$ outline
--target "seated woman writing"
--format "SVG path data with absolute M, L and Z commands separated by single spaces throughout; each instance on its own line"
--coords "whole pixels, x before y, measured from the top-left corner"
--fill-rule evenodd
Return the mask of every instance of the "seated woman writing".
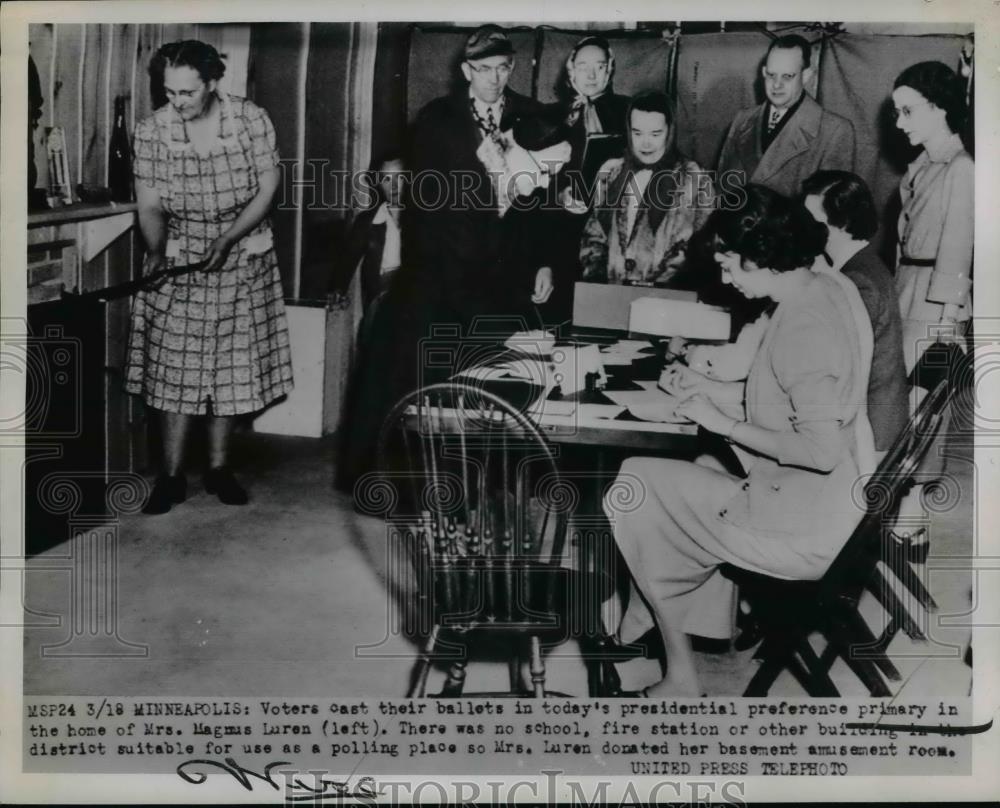
M 617 483 L 637 490 L 627 510 L 608 497 L 604 505 L 641 599 L 634 591 L 620 628 L 622 643 L 634 642 L 655 622 L 667 653 L 667 676 L 644 693 L 657 696 L 698 696 L 701 691 L 686 631 L 695 617 L 703 623 L 718 602 L 719 564 L 726 563 L 789 579 L 821 578 L 863 514 L 850 495 L 857 478 L 874 469 L 874 452 L 865 404 L 872 350 L 871 327 L 856 288 L 844 276 L 813 273 L 810 268 L 824 246 L 824 233 L 801 206 L 759 186 L 748 186 L 747 205 L 720 218 L 715 236 L 725 279 L 748 298 L 768 298 L 776 304 L 746 382 L 724 382 L 700 377 L 690 369 L 679 370 L 670 389 L 682 399 L 676 411 L 744 449 L 750 461 L 747 479 L 684 461 L 638 457 L 624 462 Z M 729 602 L 715 616 L 728 622 Z

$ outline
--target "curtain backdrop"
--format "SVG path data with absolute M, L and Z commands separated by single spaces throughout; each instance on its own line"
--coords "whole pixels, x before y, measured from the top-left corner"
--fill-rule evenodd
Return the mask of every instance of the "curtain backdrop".
M 680 38 L 676 75 L 676 97 L 678 120 L 678 144 L 682 152 L 693 158 L 701 167 L 710 169 L 715 168 L 724 138 L 735 113 L 741 109 L 764 101 L 761 68 L 770 39 L 764 32 L 732 33 L 684 35 Z M 817 75 L 814 71 L 813 79 L 806 87 L 807 92 L 816 96 Z M 818 62 L 818 48 L 813 47 L 813 66 Z
M 407 105 L 408 119 L 412 122 L 421 108 L 435 98 L 449 93 L 465 80 L 460 71 L 464 45 L 473 28 L 441 30 L 414 27 L 411 31 L 408 70 Z M 517 31 L 507 31 L 515 50 L 515 68 L 510 78 L 509 87 L 520 94 L 532 96 L 533 64 L 535 53 L 535 30 Z
M 650 89 L 666 91 L 668 87 L 668 76 L 673 50 L 672 40 L 651 34 L 642 36 L 607 31 L 606 36 L 614 52 L 616 65 L 613 80 L 614 91 L 620 94 L 633 95 L 641 91 Z M 595 32 L 570 32 L 543 30 L 538 64 L 537 99 L 548 104 L 559 99 L 557 90 L 566 80 L 565 61 L 576 41 Z

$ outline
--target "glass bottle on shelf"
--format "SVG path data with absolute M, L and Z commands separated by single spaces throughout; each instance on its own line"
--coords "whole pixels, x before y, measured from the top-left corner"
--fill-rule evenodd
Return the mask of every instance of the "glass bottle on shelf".
M 125 96 L 116 96 L 114 104 L 114 121 L 109 140 L 108 182 L 112 200 L 119 202 L 129 202 L 133 200 L 133 184 L 131 150 L 129 136 L 125 121 Z

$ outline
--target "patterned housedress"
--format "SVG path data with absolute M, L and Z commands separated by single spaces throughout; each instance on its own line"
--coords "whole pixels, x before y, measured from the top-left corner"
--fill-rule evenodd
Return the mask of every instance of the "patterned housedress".
M 232 247 L 223 268 L 213 272 L 193 272 L 139 293 L 134 300 L 126 369 L 125 391 L 140 396 L 153 409 L 185 414 L 237 415 L 260 410 L 292 389 L 292 367 L 281 285 L 269 219 L 265 219 Z M 231 224 L 258 192 L 258 176 L 278 163 L 273 126 L 265 111 L 246 99 L 219 94 L 221 104 L 218 137 L 206 156 L 199 155 L 187 136 L 185 124 L 168 104 L 137 125 L 135 135 L 135 173 L 137 181 L 157 189 L 168 215 L 166 256 L 180 266 L 202 260 L 211 245 Z

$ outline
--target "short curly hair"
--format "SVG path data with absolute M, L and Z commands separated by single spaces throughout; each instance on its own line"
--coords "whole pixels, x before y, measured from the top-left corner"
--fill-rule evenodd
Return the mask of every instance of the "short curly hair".
M 947 123 L 952 132 L 959 132 L 966 118 L 967 110 L 965 88 L 962 81 L 951 68 L 939 61 L 926 61 L 912 65 L 899 74 L 894 83 L 894 89 L 908 87 L 918 93 L 929 102 L 945 112 Z
M 712 213 L 711 224 L 715 250 L 736 253 L 760 267 L 779 272 L 785 272 L 810 266 L 824 250 L 826 239 L 826 227 L 815 221 L 802 204 L 763 186 L 753 184 L 746 186 L 746 202 L 737 210 L 718 210 Z
M 168 43 L 160 47 L 151 60 L 148 71 L 154 84 L 162 87 L 165 68 L 185 66 L 196 70 L 203 82 L 221 79 L 227 69 L 225 63 L 216 49 L 212 46 L 198 40 L 184 40 Z
M 855 239 L 864 240 L 870 239 L 878 231 L 878 217 L 874 200 L 868 187 L 862 179 L 853 173 L 839 170 L 822 170 L 813 174 L 802 183 L 802 197 L 816 195 L 820 197 L 822 206 L 828 220 L 828 224 L 844 230 Z

